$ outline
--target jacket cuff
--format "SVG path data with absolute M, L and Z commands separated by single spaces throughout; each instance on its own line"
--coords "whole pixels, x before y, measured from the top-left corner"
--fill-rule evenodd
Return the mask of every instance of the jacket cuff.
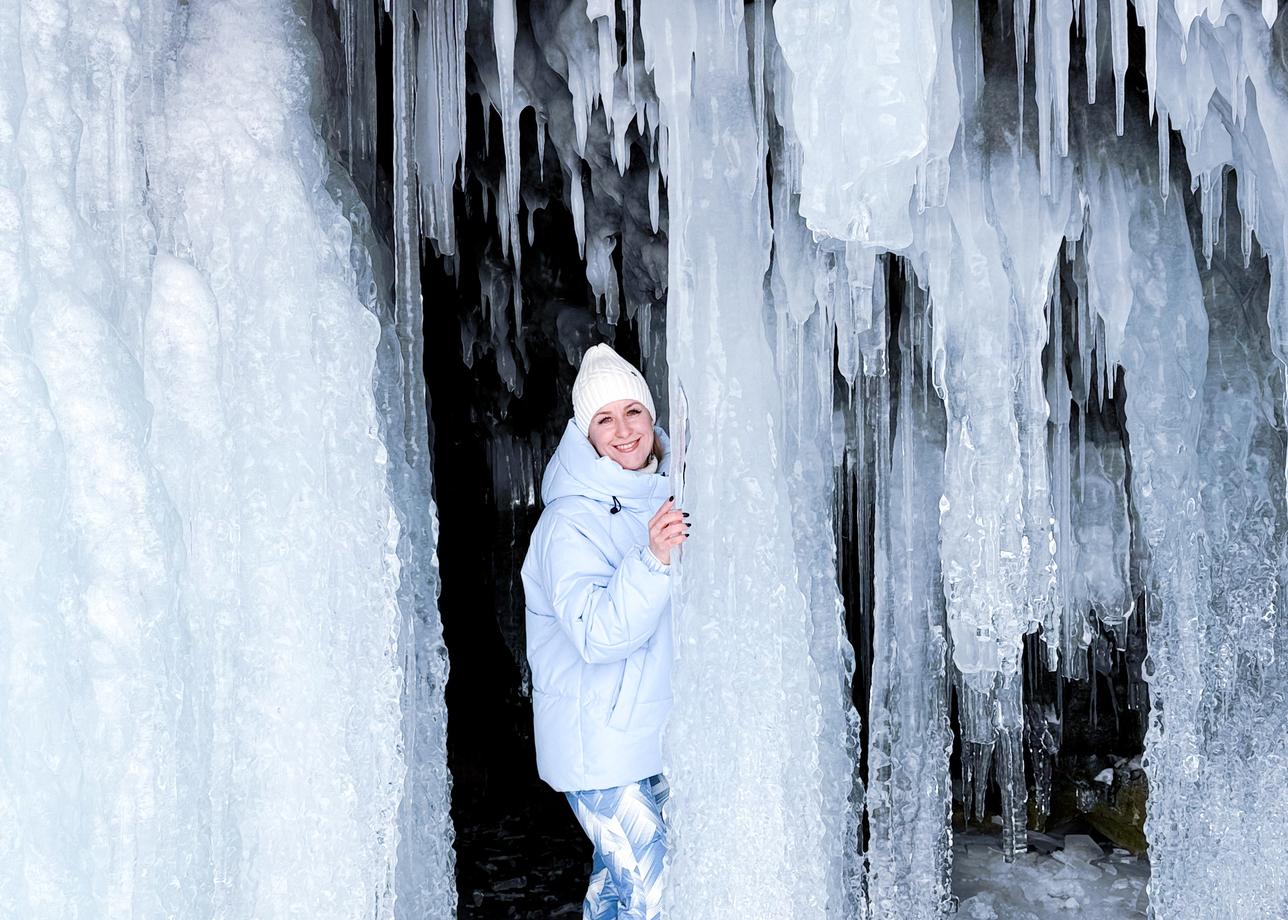
M 649 547 L 646 545 L 641 547 L 640 557 L 647 568 L 651 571 L 663 574 L 669 574 L 670 570 L 670 565 L 662 562 L 656 558 Z

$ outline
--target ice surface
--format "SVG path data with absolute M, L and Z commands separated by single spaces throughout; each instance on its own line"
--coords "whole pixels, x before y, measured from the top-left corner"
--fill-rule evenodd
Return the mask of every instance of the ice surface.
M 407 741 L 433 732 L 405 727 L 404 692 L 422 694 L 424 721 L 442 723 L 442 670 L 417 672 L 404 657 L 412 617 L 436 620 L 430 504 L 416 501 L 403 482 L 414 462 L 424 483 L 426 457 L 408 455 L 401 432 L 403 375 L 373 273 L 378 260 L 365 210 L 323 141 L 312 85 L 320 54 L 299 9 L 275 3 L 137 4 L 128 15 L 115 4 L 41 2 L 0 8 L 0 259 L 5 260 L 0 322 L 6 494 L 0 549 L 3 590 L 3 865 L 4 913 L 22 917 L 227 916 L 392 917 L 402 872 L 453 904 L 443 749 Z M 410 768 L 432 808 L 415 819 L 433 838 L 400 837 L 400 806 Z

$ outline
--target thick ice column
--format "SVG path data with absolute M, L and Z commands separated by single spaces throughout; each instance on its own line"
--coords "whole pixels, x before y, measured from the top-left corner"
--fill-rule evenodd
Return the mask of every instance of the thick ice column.
M 1047 173 L 1053 195 L 1041 196 L 1034 144 L 1008 129 L 1016 117 L 1011 95 L 994 84 L 979 102 L 967 140 L 954 151 L 945 213 L 930 213 L 925 245 L 934 315 L 936 385 L 944 399 L 948 422 L 939 540 L 953 661 L 961 673 L 963 738 L 970 746 L 962 764 L 976 785 L 976 801 L 980 803 L 995 740 L 1008 856 L 1023 848 L 1024 761 L 1021 755 L 1023 692 L 1017 675 L 1024 634 L 1043 624 L 1054 632 L 1055 553 L 1047 456 L 1047 406 L 1041 365 L 1053 271 L 1070 218 L 1070 174 L 1061 160 Z
M 715 5 L 649 0 L 641 10 L 641 26 L 668 133 L 671 282 L 668 305 L 668 364 L 671 376 L 671 429 L 686 470 L 678 498 L 693 517 L 695 535 L 680 557 L 677 571 L 675 705 L 665 737 L 666 767 L 674 788 L 670 811 L 673 848 L 666 894 L 668 917 L 802 918 L 849 915 L 854 908 L 827 902 L 826 875 L 842 854 L 827 851 L 823 809 L 846 805 L 821 800 L 820 744 L 844 745 L 844 738 L 820 738 L 822 715 L 810 652 L 811 616 L 797 580 L 790 478 L 777 449 L 783 426 L 779 387 L 773 376 L 763 284 L 769 261 L 767 195 L 763 172 L 745 153 L 758 148 L 744 23 L 718 20 L 725 10 Z M 696 43 L 696 60 L 684 43 Z
M 1212 269 L 1201 274 L 1210 327 L 1199 456 L 1202 508 L 1211 560 L 1211 608 L 1202 632 L 1202 690 L 1197 727 L 1203 746 L 1199 799 L 1187 803 L 1189 848 L 1167 856 L 1158 875 L 1171 886 L 1158 902 L 1169 905 L 1191 905 L 1207 891 L 1206 911 L 1212 916 L 1245 917 L 1272 915 L 1288 903 L 1288 872 L 1276 855 L 1288 849 L 1288 739 L 1283 728 L 1288 715 L 1288 618 L 1284 614 L 1287 518 L 1282 469 L 1285 453 L 1283 367 L 1273 356 L 1264 310 L 1270 285 L 1265 263 L 1258 259 L 1245 271 L 1238 249 L 1228 237 L 1216 252 Z M 1226 227 L 1238 230 L 1233 216 Z
M 1123 353 L 1132 467 L 1132 500 L 1149 552 L 1146 602 L 1149 630 L 1150 723 L 1145 758 L 1151 786 L 1146 828 L 1151 858 L 1150 904 L 1161 917 L 1273 916 L 1288 899 L 1288 876 L 1273 855 L 1286 846 L 1283 822 L 1288 756 L 1284 733 L 1284 595 L 1285 517 L 1282 480 L 1277 474 L 1285 447 L 1280 366 L 1270 356 L 1269 330 L 1261 312 L 1269 287 L 1261 264 L 1244 271 L 1217 247 L 1213 269 L 1200 275 L 1182 214 L 1138 190 L 1156 181 L 1139 141 L 1125 150 L 1094 148 L 1101 166 L 1090 201 L 1092 239 L 1130 239 L 1128 258 L 1103 262 L 1097 271 L 1129 273 L 1131 304 Z
M 437 604 L 440 586 L 437 557 L 438 519 L 431 491 L 428 400 L 424 367 L 424 325 L 420 278 L 421 197 L 417 196 L 411 7 L 402 0 L 393 7 L 394 53 L 394 269 L 392 310 L 384 314 L 377 380 L 383 440 L 388 450 L 388 477 L 400 528 L 397 551 L 399 571 L 398 600 L 401 616 L 397 643 L 402 675 L 402 740 L 406 769 L 399 802 L 396 882 L 396 917 L 417 920 L 423 916 L 452 917 L 456 909 L 454 831 L 450 814 L 451 778 L 447 768 L 445 689 L 450 669 Z M 375 238 L 368 230 L 352 250 L 359 280 L 365 280 L 363 256 L 374 251 Z M 461 55 L 459 67 L 463 68 L 464 9 L 457 8 L 447 19 L 458 31 L 456 45 L 449 40 L 450 56 Z M 439 210 L 434 216 L 445 236 L 447 213 Z M 365 208 L 351 207 L 348 213 L 365 216 Z M 462 121 L 454 126 L 460 131 L 462 156 L 464 127 Z M 453 0 L 430 0 L 438 7 Z M 440 124 L 451 124 L 440 112 Z M 450 104 L 450 93 L 439 104 Z M 443 178 L 432 172 L 431 182 Z M 347 183 L 334 183 L 343 191 Z M 463 115 L 463 98 L 457 115 Z
M 774 308 L 776 339 L 774 346 L 777 374 L 783 401 L 782 455 L 784 468 L 798 471 L 791 494 L 798 581 L 812 616 L 811 655 L 817 674 L 823 745 L 820 751 L 821 788 L 825 805 L 823 812 L 827 850 L 844 856 L 827 864 L 826 890 L 830 903 L 856 905 L 863 874 L 859 829 L 864 791 L 856 769 L 860 719 L 850 699 L 855 654 L 847 635 L 837 574 L 835 453 L 841 433 L 834 431 L 834 321 L 828 305 L 817 302 L 812 273 L 818 251 L 799 212 L 792 174 L 800 153 L 784 110 L 789 100 L 788 74 L 772 36 L 772 23 L 769 19 L 765 70 L 773 113 L 767 127 L 772 165 L 772 202 L 775 218 L 770 289 Z
M 1089 282 L 1120 277 L 1128 279 L 1128 304 L 1114 303 L 1115 310 L 1127 310 L 1121 361 L 1126 385 L 1133 509 L 1149 552 L 1146 603 L 1150 652 L 1144 668 L 1152 697 L 1145 761 L 1150 781 L 1150 803 L 1146 824 L 1151 860 L 1150 906 L 1161 916 L 1196 917 L 1213 893 L 1192 888 L 1186 875 L 1215 854 L 1201 842 L 1204 750 L 1201 734 L 1202 636 L 1211 605 L 1210 558 L 1200 503 L 1201 485 L 1197 452 L 1202 410 L 1201 396 L 1208 355 L 1208 328 L 1190 236 L 1181 208 L 1169 207 L 1149 190 L 1158 187 L 1153 151 L 1138 135 L 1114 141 L 1103 116 L 1096 112 L 1086 125 L 1088 174 Z
M 212 570 L 191 569 L 184 583 L 184 608 L 211 660 L 203 716 L 210 726 L 211 861 L 214 877 L 238 880 L 210 891 L 216 912 L 245 916 L 303 910 L 316 917 L 390 916 L 398 805 L 404 768 L 401 754 L 397 524 L 372 386 L 380 323 L 361 301 L 350 260 L 351 227 L 326 188 L 326 153 L 311 117 L 306 63 L 312 42 L 290 11 L 265 4 L 214 3 L 193 8 L 165 111 L 166 147 L 158 167 L 164 248 L 174 254 L 157 258 L 149 330 L 159 339 L 149 354 L 149 377 L 161 406 L 193 366 L 218 382 L 214 393 L 159 414 L 156 453 L 173 491 L 187 496 L 186 541 L 212 563 Z
M 433 543 L 419 367 L 403 370 L 387 305 L 377 295 L 371 226 L 348 178 L 334 173 L 313 114 L 316 52 L 299 4 L 74 1 L 4 5 L 0 18 L 0 415 L 8 434 L 0 448 L 9 499 L 0 513 L 0 633 L 3 637 L 0 810 L 6 817 L 0 879 L 6 906 L 21 917 L 230 916 L 392 917 L 396 870 L 444 894 L 420 915 L 447 916 L 453 903 L 443 746 L 429 750 L 416 789 L 434 804 L 405 823 L 434 837 L 395 866 L 406 756 L 415 762 L 427 745 L 403 741 L 404 686 L 417 696 L 423 735 L 442 739 L 442 641 L 421 643 L 439 663 L 419 673 L 401 660 L 400 634 L 415 614 L 436 623 Z M 404 428 L 403 390 L 420 411 Z
M 147 452 L 149 409 L 136 356 L 137 328 L 121 319 L 138 315 L 137 289 L 126 284 L 105 230 L 126 225 L 135 206 L 113 183 L 132 183 L 138 150 L 100 131 L 106 112 L 121 120 L 125 139 L 136 124 L 120 91 L 137 77 L 142 36 L 110 6 L 40 0 L 0 8 L 0 426 L 0 464 L 6 497 L 0 516 L 0 807 L 3 825 L 0 876 L 6 914 L 34 918 L 196 914 L 202 906 L 191 885 L 198 868 L 185 856 L 201 825 L 200 794 L 186 783 L 200 738 L 200 725 L 184 709 L 186 690 L 201 679 L 200 667 L 187 658 L 187 625 L 178 605 L 177 575 L 183 564 L 179 521 Z M 114 158 L 83 171 L 82 154 L 104 141 Z M 82 216 L 88 212 L 103 220 L 95 227 Z
M 897 419 L 892 449 L 886 431 L 879 434 L 877 464 L 876 553 L 872 683 L 869 712 L 867 807 L 870 832 L 867 856 L 869 867 L 868 891 L 874 920 L 937 917 L 949 911 L 951 890 L 951 785 L 949 771 L 952 737 L 948 719 L 947 633 L 938 556 L 924 549 L 937 543 L 945 434 L 942 403 L 925 392 L 929 382 L 919 379 L 910 301 L 901 324 L 894 411 Z

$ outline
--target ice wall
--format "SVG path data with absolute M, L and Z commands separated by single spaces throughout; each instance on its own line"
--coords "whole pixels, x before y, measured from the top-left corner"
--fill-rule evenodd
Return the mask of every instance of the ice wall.
M 113 3 L 40 1 L 0 7 L 0 321 L 6 494 L 0 538 L 4 609 L 3 719 L 4 913 L 26 917 L 226 916 L 395 917 L 395 894 L 421 888 L 435 917 L 455 909 L 442 732 L 444 663 L 425 662 L 410 650 L 434 648 L 436 582 L 426 460 L 406 448 L 401 396 L 414 379 L 403 369 L 366 209 L 322 142 L 317 51 L 302 5 L 265 2 L 144 3 L 126 10 Z M 433 839 L 426 840 L 400 812 L 407 774 L 418 777 Z

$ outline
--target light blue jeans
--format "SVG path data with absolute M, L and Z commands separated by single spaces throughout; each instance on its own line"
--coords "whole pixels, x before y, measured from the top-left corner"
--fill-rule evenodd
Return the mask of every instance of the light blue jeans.
M 645 780 L 611 789 L 565 792 L 579 822 L 594 846 L 592 873 L 583 908 L 583 920 L 657 920 L 661 915 L 661 877 L 667 842 L 663 809 L 670 793 L 665 777 L 659 774 Z

